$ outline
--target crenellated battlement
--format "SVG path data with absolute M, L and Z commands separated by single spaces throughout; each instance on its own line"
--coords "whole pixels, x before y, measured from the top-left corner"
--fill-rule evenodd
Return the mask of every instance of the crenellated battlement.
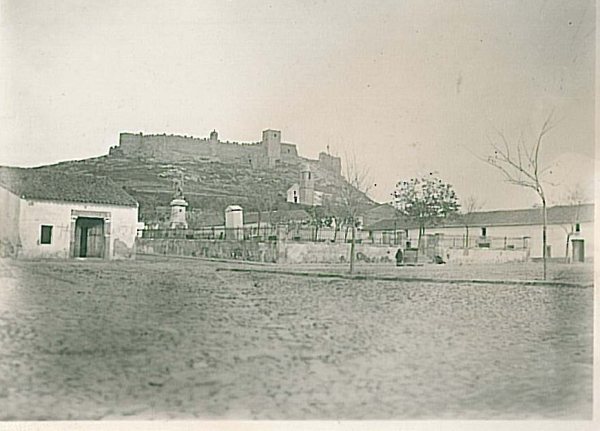
M 262 132 L 262 141 L 248 142 L 242 142 L 220 141 L 216 129 L 209 133 L 209 138 L 204 138 L 184 135 L 162 134 L 149 134 L 124 132 L 120 134 L 118 146 L 110 148 L 109 155 L 133 158 L 154 158 L 166 161 L 188 160 L 190 159 L 257 166 L 267 166 L 272 167 L 279 163 L 298 164 L 307 160 L 299 156 L 297 146 L 290 143 L 281 142 L 281 131 L 268 129 Z M 341 159 L 321 152 L 318 163 L 325 169 L 336 174 L 341 174 Z

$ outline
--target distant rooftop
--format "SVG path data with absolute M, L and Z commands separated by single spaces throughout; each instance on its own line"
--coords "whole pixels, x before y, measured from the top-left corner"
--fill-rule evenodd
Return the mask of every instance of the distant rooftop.
M 531 208 L 529 209 L 505 210 L 474 212 L 468 215 L 468 226 L 473 227 L 507 226 L 536 225 L 542 224 L 542 213 L 541 208 Z M 547 221 L 549 225 L 554 224 L 565 224 L 589 222 L 594 220 L 594 204 L 583 204 L 581 205 L 566 205 L 550 207 L 547 208 Z M 401 216 L 398 219 L 390 218 L 383 219 L 366 226 L 364 230 L 388 230 L 410 228 L 415 227 L 414 223 Z M 465 216 L 459 216 L 445 222 L 438 227 L 462 227 L 466 225 Z
M 38 168 L 21 168 L 0 166 L 0 186 L 24 199 L 51 201 L 59 201 L 104 204 L 127 206 L 137 206 L 136 200 L 132 197 L 121 187 L 108 178 L 91 175 L 70 174 Z

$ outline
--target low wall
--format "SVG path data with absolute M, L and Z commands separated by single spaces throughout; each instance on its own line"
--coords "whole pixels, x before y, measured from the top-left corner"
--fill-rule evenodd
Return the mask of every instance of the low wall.
M 345 243 L 295 243 L 290 242 L 286 243 L 282 243 L 279 256 L 279 262 L 296 264 L 301 263 L 341 263 L 348 262 L 350 249 L 351 244 Z M 356 262 L 363 262 L 374 263 L 383 262 L 394 262 L 395 258 L 396 248 L 385 246 L 381 246 L 362 244 L 355 244 L 356 258 Z
M 299 263 L 342 263 L 347 262 L 349 258 L 350 244 L 346 243 L 272 242 L 213 240 L 165 239 L 136 238 L 137 253 L 144 254 L 157 254 L 225 259 L 235 259 L 258 262 Z M 356 244 L 356 261 L 373 263 L 386 262 L 394 262 L 396 249 L 391 247 L 360 244 Z
M 479 249 L 468 249 L 466 255 L 464 249 L 446 249 L 446 257 L 448 262 L 459 263 L 495 263 L 518 262 L 524 262 L 529 260 L 529 249 L 509 250 L 487 249 L 481 248 Z
M 311 263 L 348 263 L 350 247 L 350 243 L 310 242 L 280 242 L 272 241 L 268 242 L 225 240 L 158 239 L 136 238 L 136 245 L 137 253 L 144 254 L 157 254 L 201 257 L 223 259 L 235 259 L 248 261 L 296 264 Z M 467 255 L 463 249 L 446 249 L 445 254 L 446 261 L 454 263 L 490 263 L 523 262 L 529 260 L 529 250 L 519 250 L 469 249 Z M 356 244 L 356 261 L 366 263 L 394 263 L 397 247 L 385 245 Z
M 189 256 L 224 259 L 235 259 L 259 262 L 277 262 L 277 242 L 234 241 L 222 240 L 199 240 L 177 239 L 150 239 L 136 238 L 137 252 L 141 254 L 158 254 L 184 256 Z

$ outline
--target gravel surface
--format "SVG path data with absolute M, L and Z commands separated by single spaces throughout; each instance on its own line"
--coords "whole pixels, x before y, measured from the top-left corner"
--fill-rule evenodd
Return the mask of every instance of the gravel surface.
M 0 261 L 0 420 L 161 418 L 248 419 L 465 419 L 592 418 L 592 288 L 471 284 L 452 284 L 329 279 L 268 274 L 215 271 L 227 264 L 193 260 L 144 258 L 134 262 L 72 261 Z

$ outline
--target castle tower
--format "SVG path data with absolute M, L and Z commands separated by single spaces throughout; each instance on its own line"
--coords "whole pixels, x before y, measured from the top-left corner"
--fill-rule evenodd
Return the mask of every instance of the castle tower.
M 188 226 L 186 218 L 186 209 L 188 204 L 185 200 L 183 193 L 183 188 L 182 181 L 178 180 L 174 180 L 175 188 L 175 193 L 173 199 L 170 204 L 171 208 L 170 227 L 172 229 L 187 229 Z
M 262 143 L 265 153 L 267 160 L 268 166 L 274 166 L 276 162 L 281 161 L 281 132 L 276 130 L 267 129 L 263 131 L 262 136 Z
M 337 176 L 341 176 L 342 165 L 341 164 L 341 158 L 339 157 L 333 156 L 329 154 L 329 145 L 328 148 L 328 153 L 322 152 L 319 153 L 319 161 L 322 166 L 326 169 L 332 173 Z
M 217 157 L 218 153 L 218 142 L 219 144 L 218 136 L 218 132 L 214 129 L 210 134 L 209 144 L 211 157 Z
M 311 171 L 309 164 L 306 164 L 303 168 L 301 172 L 299 187 L 299 200 L 301 204 L 313 206 L 314 204 L 314 177 Z

